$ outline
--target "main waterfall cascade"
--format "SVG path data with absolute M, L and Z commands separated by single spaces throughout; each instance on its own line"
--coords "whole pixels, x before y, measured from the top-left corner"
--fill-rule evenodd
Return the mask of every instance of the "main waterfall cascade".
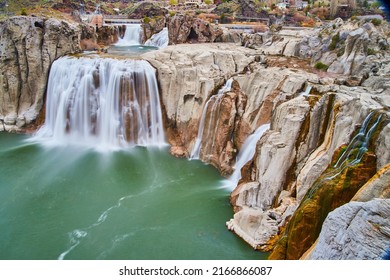
M 161 110 L 157 83 L 155 75 L 155 70 L 148 62 L 140 60 L 123 60 L 81 57 L 63 57 L 53 63 L 48 81 L 45 124 L 37 133 L 36 138 L 49 138 L 59 143 L 72 143 L 116 147 L 131 145 L 161 145 L 165 143 Z
M 224 86 L 219 90 L 217 94 L 212 96 L 206 103 L 204 108 L 202 114 L 195 143 L 190 156 L 191 159 L 199 159 L 201 150 L 207 151 L 207 147 L 213 146 L 215 137 L 215 132 L 218 128 L 219 112 L 220 101 L 221 101 L 225 93 L 231 91 L 233 79 L 228 79 Z M 205 146 L 202 142 L 202 139 L 212 139 L 211 143 L 207 142 Z M 207 111 L 210 111 L 210 116 L 207 123 L 206 122 Z M 209 109 L 210 104 L 212 104 L 210 110 Z

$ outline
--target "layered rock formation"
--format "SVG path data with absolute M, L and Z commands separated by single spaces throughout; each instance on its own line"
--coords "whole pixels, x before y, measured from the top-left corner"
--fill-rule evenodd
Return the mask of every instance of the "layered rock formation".
M 304 58 L 310 58 L 312 66 L 319 62 L 326 66 L 326 71 L 339 74 L 356 76 L 359 84 L 361 78 L 368 74 L 373 66 L 373 60 L 376 61 L 375 56 L 381 51 L 388 50 L 390 42 L 389 43 L 387 35 L 389 27 L 386 23 L 376 27 L 373 23 L 358 20 L 345 22 L 339 18 L 330 23 L 324 24 L 319 28 L 289 28 L 287 27 L 275 32 L 270 31 L 263 34 L 253 34 L 247 35 L 243 38 L 242 45 L 252 48 L 257 49 L 265 54 L 290 56 L 294 56 Z
M 178 13 L 171 16 L 161 16 L 144 19 L 142 25 L 144 32 L 144 42 L 154 34 L 158 33 L 166 26 L 169 31 L 169 45 L 188 43 L 206 43 L 219 41 L 230 42 L 234 42 L 237 36 L 230 36 L 226 34 L 224 36 L 224 29 L 217 25 L 213 24 L 189 14 Z
M 0 80 L 0 130 L 12 131 L 16 131 L 34 121 L 37 117 L 42 108 L 48 73 L 51 63 L 57 58 L 63 55 L 79 51 L 80 33 L 78 26 L 67 22 L 54 19 L 46 19 L 35 17 L 14 17 L 0 23 L 0 69 L 1 73 Z
M 198 42 L 200 43 L 213 42 L 219 37 L 223 34 L 223 30 L 219 26 L 211 24 L 205 21 L 190 15 L 182 14 L 175 14 L 174 16 L 169 18 L 168 22 L 169 38 L 169 44 L 178 44 L 190 42 Z

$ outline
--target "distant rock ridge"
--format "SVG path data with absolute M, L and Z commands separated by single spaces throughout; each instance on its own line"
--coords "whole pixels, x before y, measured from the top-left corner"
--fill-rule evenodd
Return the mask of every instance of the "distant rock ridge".
M 313 66 L 319 62 L 326 65 L 326 72 L 363 77 L 362 82 L 370 71 L 368 69 L 373 66 L 373 62 L 381 59 L 386 54 L 389 49 L 390 42 L 387 35 L 389 31 L 389 25 L 385 22 L 380 25 L 375 25 L 371 22 L 366 22 L 363 20 L 350 20 L 345 22 L 339 18 L 331 22 L 325 23 L 320 28 L 283 28 L 279 31 L 270 31 L 263 34 L 249 34 L 245 36 L 242 41 L 242 45 L 248 47 L 256 49 L 265 54 L 291 56 L 310 59 Z

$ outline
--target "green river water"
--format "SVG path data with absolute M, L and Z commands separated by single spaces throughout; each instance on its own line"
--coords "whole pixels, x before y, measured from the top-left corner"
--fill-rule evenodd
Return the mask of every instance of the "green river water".
M 141 260 L 164 259 L 265 259 L 267 255 L 255 251 L 226 228 L 225 222 L 233 216 L 228 197 L 230 192 L 223 188 L 223 179 L 214 168 L 200 162 L 174 158 L 168 153 L 167 149 L 137 147 L 104 153 L 85 148 L 70 146 L 47 147 L 37 143 L 25 142 L 29 136 L 0 133 L 0 259 L 137 259 Z

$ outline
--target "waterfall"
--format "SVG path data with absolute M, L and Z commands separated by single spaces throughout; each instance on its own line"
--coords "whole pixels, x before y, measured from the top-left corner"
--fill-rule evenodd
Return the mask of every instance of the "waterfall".
M 127 24 L 126 27 L 124 36 L 118 40 L 118 42 L 114 45 L 119 46 L 126 46 L 137 45 L 141 45 L 141 25 L 139 24 Z
M 155 70 L 148 62 L 140 60 L 116 60 L 116 59 L 62 57 L 52 64 L 47 89 L 46 111 L 45 124 L 36 134 L 36 138 L 53 140 L 57 143 L 75 143 L 89 146 L 94 145 L 106 147 L 119 147 L 127 145 L 160 145 L 164 143 L 164 136 L 161 111 Z
M 333 165 L 331 170 L 322 176 L 324 179 L 314 185 L 309 191 L 307 197 L 311 198 L 317 188 L 320 187 L 323 182 L 331 180 L 335 178 L 343 172 L 345 168 L 356 165 L 361 162 L 363 156 L 368 150 L 368 145 L 373 133 L 379 124 L 383 114 L 378 114 L 375 120 L 374 118 L 376 114 L 372 112 L 368 114 L 358 132 L 352 139 L 348 145 L 339 157 L 336 163 Z
M 300 93 L 300 96 L 309 96 L 310 92 L 311 92 L 312 86 L 308 84 L 307 85 L 305 89 L 306 90 Z
M 152 46 L 160 48 L 164 48 L 168 46 L 169 40 L 168 33 L 168 29 L 165 27 L 163 30 L 158 33 L 153 35 L 146 41 L 144 45 L 147 46 Z
M 360 162 L 365 152 L 368 151 L 368 144 L 371 137 L 381 119 L 382 115 L 379 115 L 374 123 L 369 127 L 369 124 L 374 116 L 374 112 L 371 112 L 365 119 L 358 133 L 354 137 L 349 144 L 345 150 L 341 155 L 336 163 L 333 167 L 337 169 L 340 168 L 344 168 L 348 165 L 354 165 Z M 358 149 L 356 155 L 353 155 L 353 150 Z
M 238 183 L 241 178 L 241 170 L 253 157 L 255 155 L 257 143 L 264 134 L 264 133 L 270 129 L 270 124 L 264 124 L 255 130 L 255 132 L 250 135 L 244 142 L 242 147 L 239 152 L 236 158 L 236 162 L 234 168 L 235 169 L 233 173 L 229 178 L 229 179 L 235 187 Z
M 233 80 L 232 78 L 227 80 L 224 86 L 219 90 L 217 94 L 212 96 L 206 103 L 202 113 L 201 120 L 199 125 L 197 137 L 196 137 L 194 146 L 190 155 L 190 159 L 199 159 L 201 148 L 202 150 L 202 139 L 205 132 L 204 139 L 208 139 L 212 138 L 213 143 L 215 136 L 213 132 L 215 132 L 218 126 L 218 119 L 219 113 L 217 109 L 219 106 L 223 96 L 227 92 L 231 91 L 231 88 Z M 206 125 L 206 117 L 209 110 L 210 103 L 211 105 L 210 112 L 210 116 Z M 207 127 L 206 132 L 205 127 Z

